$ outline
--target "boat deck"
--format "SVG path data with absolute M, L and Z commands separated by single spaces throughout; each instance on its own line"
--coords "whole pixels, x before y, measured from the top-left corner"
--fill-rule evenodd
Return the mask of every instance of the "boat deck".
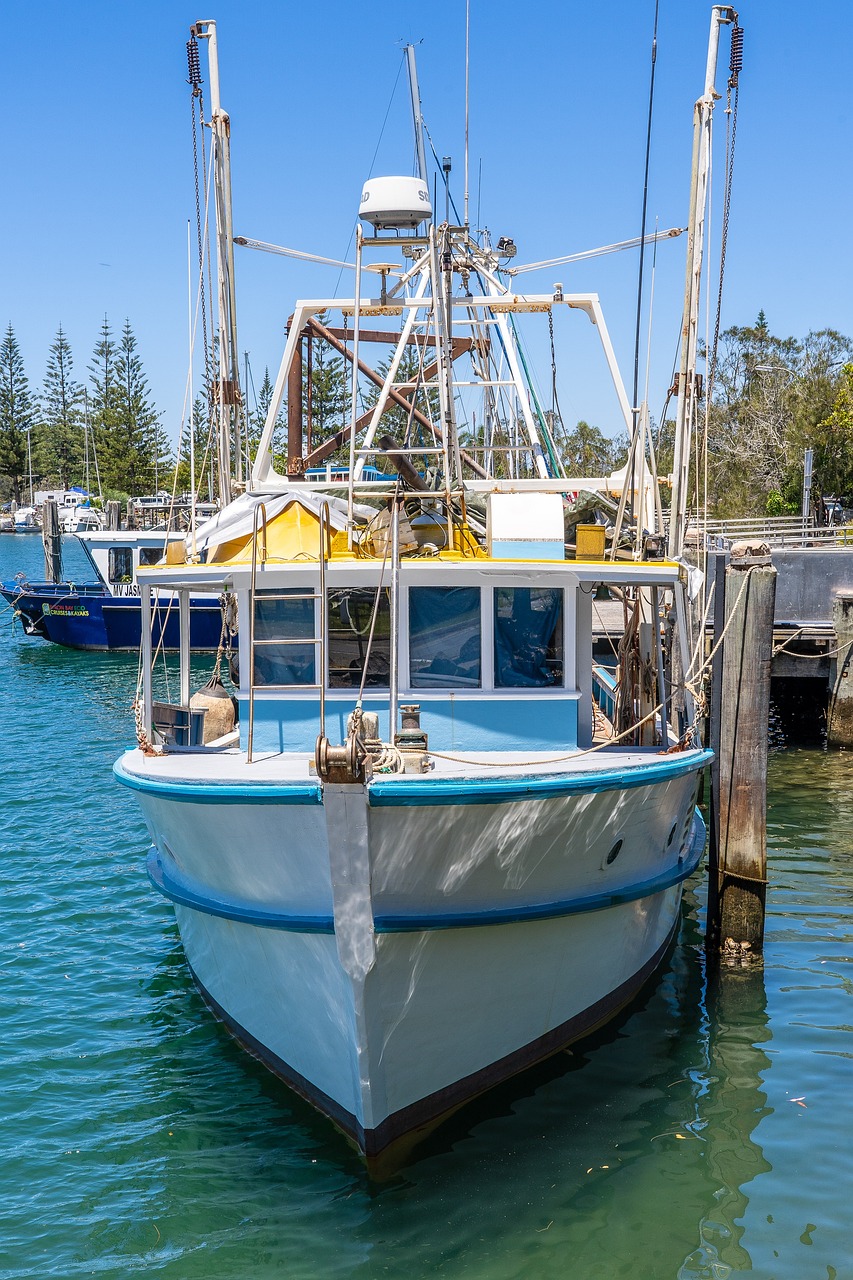
M 578 750 L 568 753 L 531 752 L 430 753 L 431 768 L 424 774 L 374 773 L 373 781 L 394 779 L 395 783 L 424 782 L 435 778 L 481 779 L 485 777 L 562 776 L 568 774 L 590 774 L 647 767 L 656 760 L 670 759 L 656 747 L 643 748 L 597 745 L 594 750 Z M 210 753 L 182 751 L 147 757 L 137 749 L 128 751 L 121 760 L 121 768 L 132 777 L 188 784 L 199 783 L 262 787 L 318 781 L 313 756 L 306 753 L 257 753 L 250 765 L 244 751 L 234 748 Z M 678 756 L 695 756 L 697 752 L 689 751 Z

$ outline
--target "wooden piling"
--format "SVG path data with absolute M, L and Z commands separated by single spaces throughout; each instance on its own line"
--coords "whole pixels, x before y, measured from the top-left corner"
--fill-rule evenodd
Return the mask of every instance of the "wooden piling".
M 120 527 L 120 503 L 116 500 L 109 500 L 106 504 L 106 528 L 110 531 L 117 531 Z
M 62 581 L 61 527 L 59 517 L 57 502 L 53 499 L 47 499 L 42 506 L 42 531 L 45 565 L 45 574 L 47 581 L 55 583 Z
M 723 637 L 720 677 L 715 695 L 719 700 L 718 718 L 712 710 L 712 725 L 719 724 L 718 761 L 714 773 L 718 783 L 713 798 L 712 834 L 716 835 L 717 849 L 712 846 L 709 871 L 709 900 L 706 941 L 709 949 L 738 962 L 760 956 L 763 945 L 766 880 L 766 794 L 769 706 L 776 576 L 766 543 L 734 544 L 725 577 L 725 604 L 720 635 L 715 635 L 715 645 Z
M 827 733 L 828 746 L 848 748 L 853 746 L 853 665 L 853 592 L 838 592 L 833 599 L 833 625 L 837 651 L 832 660 L 830 670 L 830 694 Z

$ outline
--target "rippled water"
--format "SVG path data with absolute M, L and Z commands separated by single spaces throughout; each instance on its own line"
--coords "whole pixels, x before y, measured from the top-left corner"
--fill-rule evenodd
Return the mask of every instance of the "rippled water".
M 132 796 L 111 782 L 111 763 L 133 735 L 128 709 L 136 672 L 135 658 L 68 653 L 13 631 L 8 611 L 0 616 L 0 707 L 5 764 L 0 804 L 3 910 L 0 919 L 0 1277 L 124 1277 L 139 1272 L 180 1280 L 424 1277 L 691 1280 L 748 1271 L 767 1280 L 830 1280 L 853 1275 L 850 1217 L 853 1117 L 853 822 L 850 756 L 790 750 L 772 758 L 769 827 L 771 884 L 764 974 L 729 973 L 709 982 L 701 949 L 703 883 L 697 876 L 686 898 L 681 942 L 661 982 L 618 1025 L 582 1051 L 564 1055 L 466 1109 L 435 1135 L 419 1161 L 388 1184 L 373 1185 L 336 1131 L 238 1049 L 207 1013 L 187 976 L 170 908 L 149 886 L 144 873 L 145 830 Z M 38 538 L 0 535 L 0 576 L 42 571 Z M 85 576 L 69 552 L 68 572 Z

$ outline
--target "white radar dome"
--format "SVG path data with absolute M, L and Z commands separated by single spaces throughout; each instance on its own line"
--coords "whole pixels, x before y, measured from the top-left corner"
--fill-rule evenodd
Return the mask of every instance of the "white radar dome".
M 359 217 L 369 223 L 377 230 L 415 230 L 420 223 L 432 216 L 432 208 L 428 188 L 420 178 L 398 176 L 372 178 L 365 183 L 362 193 Z

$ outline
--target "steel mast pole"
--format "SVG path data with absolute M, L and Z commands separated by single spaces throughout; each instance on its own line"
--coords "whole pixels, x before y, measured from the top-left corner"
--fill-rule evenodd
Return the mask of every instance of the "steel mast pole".
M 421 104 L 417 74 L 415 51 L 414 45 L 408 43 L 405 47 L 413 120 L 413 124 L 419 176 L 423 182 L 427 183 L 427 170 L 425 154 Z
M 716 5 L 712 8 L 704 92 L 695 105 L 684 302 L 679 367 L 672 496 L 668 545 L 668 555 L 673 559 L 681 553 L 684 543 L 693 424 L 696 405 L 695 387 L 700 289 L 704 246 L 704 233 L 711 144 L 711 122 L 716 98 L 715 83 L 721 26 L 737 22 L 737 12 L 730 6 Z
M 197 38 L 207 40 L 211 106 L 210 126 L 215 137 L 214 164 L 219 326 L 219 378 L 218 397 L 219 431 L 219 457 L 218 461 L 220 500 L 224 506 L 232 499 L 232 424 L 234 429 L 233 470 L 235 480 L 242 484 L 244 476 L 241 429 L 239 363 L 237 338 L 230 152 L 230 116 L 221 108 L 216 27 L 214 20 L 199 20 L 190 30 Z

